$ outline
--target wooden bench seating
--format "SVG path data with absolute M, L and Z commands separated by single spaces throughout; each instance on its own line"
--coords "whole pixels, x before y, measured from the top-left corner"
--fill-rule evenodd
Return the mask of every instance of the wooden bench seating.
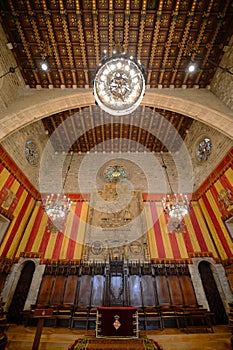
M 143 330 L 160 329 L 171 327 L 183 328 L 187 332 L 191 332 L 198 328 L 202 328 L 207 332 L 214 332 L 213 328 L 214 320 L 214 314 L 206 309 L 199 306 L 167 305 L 158 305 L 152 306 L 138 307 L 139 329 Z M 54 309 L 51 317 L 46 318 L 45 323 L 46 326 L 63 327 L 82 329 L 95 329 L 97 308 L 84 305 L 73 307 L 75 306 L 68 304 L 70 305 L 59 305 L 51 307 L 51 306 L 42 307 L 42 305 L 32 305 L 30 311 L 24 313 L 24 317 L 28 319 L 25 325 L 37 325 L 37 318 L 35 315 L 35 310 L 42 308 L 43 309 Z

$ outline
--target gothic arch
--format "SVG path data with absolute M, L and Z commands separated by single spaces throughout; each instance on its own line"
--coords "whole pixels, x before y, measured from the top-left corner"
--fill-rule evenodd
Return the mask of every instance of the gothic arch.
M 66 110 L 80 107 L 89 106 L 95 104 L 94 98 L 92 90 L 79 89 L 79 91 L 75 90 L 59 90 L 55 91 L 29 91 L 28 95 L 23 96 L 7 109 L 2 117 L 1 121 L 2 127 L 0 131 L 0 141 L 14 131 L 52 114 Z M 144 97 L 142 104 L 148 106 L 161 108 L 171 110 L 187 116 L 209 125 L 218 130 L 227 136 L 233 139 L 233 119 L 232 112 L 224 105 L 209 91 L 203 90 L 198 92 L 192 93 L 192 91 L 185 93 L 181 91 L 176 91 L 172 92 L 169 88 L 161 92 L 155 89 L 152 91 L 147 91 Z

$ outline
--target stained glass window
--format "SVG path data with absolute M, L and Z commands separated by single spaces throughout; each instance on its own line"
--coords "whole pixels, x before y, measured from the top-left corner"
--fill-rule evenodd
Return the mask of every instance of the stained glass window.
M 25 146 L 25 156 L 28 163 L 32 165 L 36 165 L 38 163 L 39 159 L 39 153 L 36 144 L 31 140 L 27 140 Z
M 127 178 L 127 172 L 125 168 L 122 166 L 115 165 L 111 166 L 108 166 L 105 170 L 104 174 L 105 178 L 106 181 L 111 183 L 118 182 Z
M 210 139 L 207 137 L 205 137 L 199 144 L 198 149 L 197 147 L 196 154 L 197 158 L 201 161 L 207 161 L 210 156 L 212 148 L 212 144 Z

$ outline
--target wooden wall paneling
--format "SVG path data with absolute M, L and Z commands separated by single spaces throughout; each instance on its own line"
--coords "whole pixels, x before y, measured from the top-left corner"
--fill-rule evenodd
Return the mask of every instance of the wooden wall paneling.
M 78 275 L 69 275 L 67 278 L 67 279 L 64 292 L 63 304 L 66 305 L 74 305 L 75 303 L 75 298 L 77 290 Z
M 167 280 L 169 288 L 171 301 L 171 304 L 176 305 L 183 305 L 183 300 L 182 293 L 179 282 L 179 276 L 175 275 L 169 275 L 168 277 L 167 275 Z
M 91 306 L 95 307 L 100 306 L 101 306 L 103 302 L 104 284 L 105 280 L 104 276 L 100 275 L 96 275 L 94 276 L 93 277 L 92 293 L 91 298 Z
M 153 277 L 149 275 L 142 275 L 141 278 L 142 293 L 143 303 L 144 306 L 155 306 L 157 303 L 157 301 L 155 297 L 155 288 L 154 284 Z
M 64 275 L 57 275 L 55 278 L 55 279 L 52 290 L 50 300 L 50 306 L 57 306 L 62 304 L 63 300 L 64 289 L 66 281 L 66 276 Z
M 42 280 L 38 297 L 37 301 L 37 305 L 40 306 L 44 306 L 44 307 L 48 306 L 50 301 L 50 297 L 53 285 L 55 278 L 55 276 L 51 275 L 44 275 L 42 279 Z
M 171 302 L 168 287 L 167 283 L 166 276 L 162 275 L 159 275 L 155 277 L 156 289 L 157 289 L 158 301 L 159 304 L 170 304 Z
M 195 293 L 191 278 L 190 276 L 186 275 L 181 275 L 179 276 L 180 282 L 180 284 L 182 292 L 184 305 L 191 306 L 197 306 L 197 302 Z
M 130 305 L 133 306 L 140 307 L 143 305 L 142 298 L 141 288 L 140 281 L 140 276 L 138 275 L 129 275 L 129 293 Z
M 90 306 L 91 298 L 91 292 L 92 280 L 92 276 L 90 275 L 82 275 L 79 279 L 79 287 L 77 299 L 77 303 L 79 307 L 88 307 Z

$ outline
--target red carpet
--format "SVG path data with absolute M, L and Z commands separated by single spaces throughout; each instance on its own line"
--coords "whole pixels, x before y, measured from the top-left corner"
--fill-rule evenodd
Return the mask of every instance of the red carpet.
M 162 350 L 158 343 L 154 341 L 147 338 L 133 339 L 108 338 L 83 337 L 85 338 L 78 339 L 70 346 L 68 350 L 98 350 L 96 349 L 103 350 L 120 350 L 118 349 L 127 350 Z

